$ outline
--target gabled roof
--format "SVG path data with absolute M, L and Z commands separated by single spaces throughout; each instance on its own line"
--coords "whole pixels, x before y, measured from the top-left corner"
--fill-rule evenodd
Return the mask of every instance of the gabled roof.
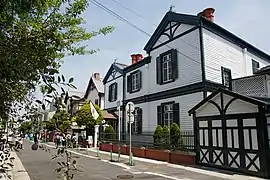
M 123 75 L 123 69 L 128 66 L 129 65 L 127 65 L 120 63 L 114 62 L 110 67 L 103 80 L 104 85 L 105 84 L 110 76 L 113 70 L 117 71 L 118 72 L 122 75 Z
M 104 91 L 104 86 L 102 80 L 102 78 L 99 79 L 101 80 L 96 79 L 92 76 L 89 81 L 85 94 L 84 93 L 84 98 L 86 99 L 90 91 L 90 89 L 93 83 L 94 85 L 94 86 L 98 92 L 98 93 L 102 93 L 103 95 Z
M 190 114 L 192 114 L 198 109 L 206 103 L 213 98 L 218 94 L 220 93 L 224 93 L 225 94 L 239 99 L 250 103 L 252 104 L 264 106 L 265 105 L 270 105 L 270 102 L 265 101 L 260 99 L 258 99 L 251 97 L 245 96 L 231 91 L 223 89 L 218 89 L 218 90 L 214 92 L 206 98 L 200 102 L 187 112 Z
M 208 20 L 206 18 L 193 15 L 182 14 L 173 12 L 167 12 L 163 18 L 159 25 L 145 46 L 144 49 L 148 54 L 158 40 L 160 36 L 163 32 L 169 22 L 173 22 L 182 23 L 198 26 L 202 25 L 203 27 L 212 32 L 215 33 L 231 42 L 243 48 L 247 48 L 248 51 L 270 62 L 270 56 L 266 53 L 247 42 L 225 29 L 215 23 Z

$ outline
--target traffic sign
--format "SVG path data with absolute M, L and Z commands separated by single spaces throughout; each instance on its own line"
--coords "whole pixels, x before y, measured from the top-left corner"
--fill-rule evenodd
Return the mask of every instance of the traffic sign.
M 126 110 L 128 111 L 131 110 L 129 111 L 133 112 L 135 107 L 134 103 L 130 102 L 129 101 L 126 105 Z
M 134 114 L 133 116 L 134 109 L 135 107 L 133 106 L 135 106 L 134 103 L 130 102 L 128 102 L 126 106 L 126 117 L 128 124 L 130 121 L 131 125 L 134 121 Z

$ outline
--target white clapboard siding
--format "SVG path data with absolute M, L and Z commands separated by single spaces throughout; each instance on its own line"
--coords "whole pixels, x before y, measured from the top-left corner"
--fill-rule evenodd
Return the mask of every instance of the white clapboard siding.
M 193 121 L 192 116 L 189 116 L 188 111 L 203 99 L 203 92 L 197 92 L 199 93 L 195 93 L 166 99 L 154 101 L 136 105 L 134 106 L 142 108 L 143 114 L 142 118 L 143 120 L 143 132 L 153 132 L 155 129 L 157 125 L 157 106 L 161 105 L 161 103 L 172 102 L 170 101 L 175 101 L 175 103 L 179 103 L 179 107 L 180 127 L 182 131 L 185 130 L 193 130 Z
M 158 92 L 171 89 L 178 87 L 184 86 L 202 81 L 201 65 L 200 56 L 199 35 L 199 31 L 198 29 L 189 33 L 158 48 L 150 52 L 150 56 L 152 57 L 149 67 L 147 75 L 147 82 L 149 83 L 149 87 L 148 91 L 152 93 Z M 174 82 L 166 84 L 161 85 L 157 84 L 156 79 L 156 58 L 161 54 L 171 49 L 178 49 L 178 61 L 179 77 Z
M 222 83 L 221 72 L 221 66 L 231 69 L 232 74 L 232 78 L 237 78 L 245 76 L 252 75 L 253 74 L 252 69 L 252 59 L 253 59 L 260 63 L 260 68 L 270 64 L 268 62 L 254 55 L 238 46 L 215 34 L 203 28 L 203 41 L 204 47 L 205 63 L 206 79 L 218 83 Z

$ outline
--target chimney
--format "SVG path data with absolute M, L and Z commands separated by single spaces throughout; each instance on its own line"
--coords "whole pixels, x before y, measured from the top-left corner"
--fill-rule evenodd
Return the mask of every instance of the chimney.
M 138 63 L 137 62 L 137 55 L 136 54 L 132 54 L 131 56 L 132 60 L 132 64 Z
M 132 60 L 132 64 L 134 64 L 142 60 L 143 59 L 143 55 L 141 54 L 132 54 L 131 56 Z
M 96 80 L 100 80 L 100 73 L 94 73 L 94 77 Z
M 205 9 L 201 12 L 198 13 L 197 16 L 202 16 L 212 22 L 214 22 L 214 15 L 215 9 L 213 8 L 207 8 Z

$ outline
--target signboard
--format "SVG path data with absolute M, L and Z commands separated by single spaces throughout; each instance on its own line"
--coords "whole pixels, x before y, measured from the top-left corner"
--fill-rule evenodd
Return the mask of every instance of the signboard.
M 90 101 L 91 112 L 94 119 L 96 120 L 99 116 L 99 115 L 94 106 L 92 102 Z
M 134 121 L 134 114 L 133 113 L 135 108 L 134 103 L 130 102 L 128 102 L 126 106 L 126 116 L 127 122 L 128 124 L 130 121 L 131 125 Z

